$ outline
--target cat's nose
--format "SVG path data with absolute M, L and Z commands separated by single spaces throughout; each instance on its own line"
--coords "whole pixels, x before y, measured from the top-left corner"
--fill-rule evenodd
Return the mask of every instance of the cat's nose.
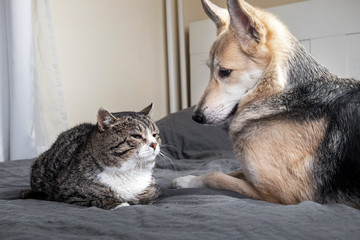
M 151 143 L 150 146 L 151 147 L 155 150 L 157 146 L 157 143 Z

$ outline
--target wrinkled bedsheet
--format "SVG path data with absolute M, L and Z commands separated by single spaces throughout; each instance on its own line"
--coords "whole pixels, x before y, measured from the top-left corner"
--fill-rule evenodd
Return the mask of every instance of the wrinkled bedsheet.
M 228 138 L 226 125 L 212 127 L 202 126 L 191 121 L 191 107 L 158 121 L 163 142 L 163 150 L 172 157 L 172 161 L 158 158 L 154 174 L 162 190 L 161 198 L 156 204 L 131 206 L 108 211 L 93 207 L 88 208 L 64 203 L 28 199 L 24 200 L 18 198 L 20 190 L 29 188 L 29 176 L 32 159 L 0 163 L 0 239 L 329 239 L 360 239 L 360 210 L 339 204 L 328 204 L 322 205 L 308 201 L 295 205 L 279 205 L 247 198 L 231 191 L 204 189 L 169 189 L 171 182 L 174 178 L 190 174 L 197 175 L 213 171 L 229 172 L 238 170 L 240 167 L 232 155 L 231 146 Z

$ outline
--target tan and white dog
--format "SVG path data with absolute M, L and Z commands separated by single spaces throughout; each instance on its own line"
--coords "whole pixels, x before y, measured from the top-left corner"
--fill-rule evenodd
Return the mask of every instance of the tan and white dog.
M 173 187 L 180 188 L 207 187 L 217 189 L 228 189 L 253 198 L 283 204 L 295 204 L 301 201 L 310 200 L 322 203 L 337 202 L 360 208 L 360 118 L 360 82 L 353 79 L 340 79 L 314 60 L 288 30 L 276 17 L 241 0 L 228 0 L 228 9 L 222 9 L 207 0 L 202 0 L 204 10 L 217 26 L 217 37 L 210 50 L 208 65 L 211 73 L 211 79 L 194 112 L 193 119 L 201 124 L 219 124 L 233 117 L 230 132 L 234 154 L 240 162 L 242 170 L 238 172 L 227 174 L 216 172 L 200 176 L 185 176 L 173 180 Z

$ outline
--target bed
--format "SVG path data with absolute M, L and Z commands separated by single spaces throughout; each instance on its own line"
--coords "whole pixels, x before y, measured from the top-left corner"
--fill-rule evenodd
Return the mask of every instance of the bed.
M 214 126 L 203 126 L 191 121 L 192 107 L 170 115 L 158 121 L 163 143 L 163 149 L 173 158 L 172 162 L 158 158 L 154 173 L 163 193 L 157 204 L 130 206 L 108 211 L 93 207 L 88 208 L 62 203 L 29 199 L 25 200 L 19 199 L 19 192 L 29 187 L 29 176 L 32 159 L 0 163 L 0 239 L 326 239 L 360 239 L 360 211 L 341 204 L 328 204 L 322 205 L 308 201 L 295 205 L 284 206 L 247 198 L 231 191 L 204 189 L 169 189 L 171 182 L 176 177 L 191 174 L 202 174 L 217 170 L 228 172 L 238 170 L 240 167 L 234 159 L 227 133 L 228 125 Z

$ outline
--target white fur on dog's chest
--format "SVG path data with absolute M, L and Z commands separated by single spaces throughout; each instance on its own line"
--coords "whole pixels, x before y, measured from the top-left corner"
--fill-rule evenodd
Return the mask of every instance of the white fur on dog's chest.
M 100 182 L 110 187 L 113 191 L 117 193 L 118 197 L 119 197 L 127 201 L 133 200 L 133 199 L 150 185 L 152 180 L 152 171 L 148 169 L 142 170 L 122 171 L 117 168 L 105 168 L 104 171 L 97 176 Z

